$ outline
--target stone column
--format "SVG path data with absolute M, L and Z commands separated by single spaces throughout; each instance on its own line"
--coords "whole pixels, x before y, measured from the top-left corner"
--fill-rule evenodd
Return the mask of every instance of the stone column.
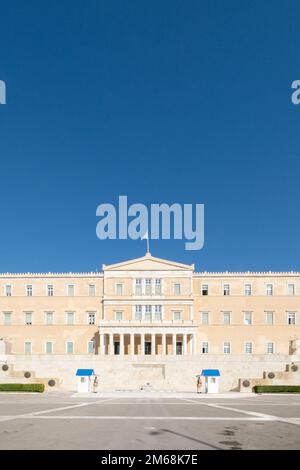
M 166 335 L 164 332 L 162 335 L 162 355 L 166 355 Z
M 183 355 L 187 355 L 187 335 L 185 332 L 183 335 Z
M 172 351 L 173 355 L 176 355 L 176 333 L 173 333 L 172 336 Z
M 130 336 L 130 343 L 131 355 L 134 356 L 135 352 L 135 337 L 134 333 L 131 333 Z
M 100 345 L 101 355 L 105 355 L 105 335 L 106 334 L 102 333 L 100 335 Z
M 111 332 L 109 335 L 109 355 L 114 355 L 114 336 Z
M 143 333 L 141 333 L 141 355 L 145 355 L 145 334 Z
M 119 336 L 120 340 L 120 355 L 124 355 L 124 334 L 122 333 L 121 332 Z
M 151 336 L 151 355 L 155 355 L 156 353 L 156 339 L 155 334 L 152 333 Z

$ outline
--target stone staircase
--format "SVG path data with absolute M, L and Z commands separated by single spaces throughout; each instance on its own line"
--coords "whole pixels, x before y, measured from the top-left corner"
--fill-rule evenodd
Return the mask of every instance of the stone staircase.
M 23 371 L 19 370 L 15 370 L 14 365 L 9 363 L 5 361 L 0 361 L 0 384 L 9 384 L 13 383 L 24 384 L 33 384 L 37 383 L 45 385 L 45 390 L 49 391 L 52 390 L 57 390 L 59 383 L 59 379 L 51 377 L 52 378 L 42 378 L 36 377 L 35 371 L 29 370 L 25 370 Z
M 286 371 L 267 371 L 263 372 L 263 376 L 260 378 L 247 378 L 247 377 L 239 379 L 238 391 L 243 392 L 250 392 L 255 385 L 300 385 L 300 362 L 293 362 L 290 364 L 286 364 Z

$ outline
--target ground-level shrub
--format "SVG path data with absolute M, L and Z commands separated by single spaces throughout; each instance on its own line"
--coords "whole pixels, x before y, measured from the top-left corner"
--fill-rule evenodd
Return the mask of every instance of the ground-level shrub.
M 253 391 L 256 393 L 300 393 L 300 385 L 257 385 L 253 387 Z
M 37 392 L 39 393 L 44 392 L 44 384 L 26 384 L 11 383 L 7 384 L 0 384 L 0 392 Z

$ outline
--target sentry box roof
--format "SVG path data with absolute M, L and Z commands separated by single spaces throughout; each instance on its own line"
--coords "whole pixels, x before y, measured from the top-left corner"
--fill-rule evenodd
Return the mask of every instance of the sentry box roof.
M 203 369 L 201 373 L 201 376 L 208 377 L 213 377 L 220 376 L 220 371 L 217 369 Z
M 76 376 L 90 376 L 95 375 L 93 369 L 77 369 Z

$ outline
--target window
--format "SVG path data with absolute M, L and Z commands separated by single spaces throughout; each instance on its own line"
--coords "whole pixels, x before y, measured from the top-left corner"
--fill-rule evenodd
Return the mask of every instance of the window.
M 204 325 L 208 325 L 209 323 L 209 312 L 202 312 L 201 315 L 201 323 Z
M 266 312 L 265 317 L 266 315 L 266 324 L 269 325 L 273 325 L 274 321 L 274 316 L 273 312 Z
M 252 312 L 244 312 L 244 324 L 247 325 L 251 325 L 252 323 Z
M 157 295 L 161 295 L 162 291 L 161 279 L 155 279 L 155 294 Z
M 96 316 L 94 312 L 89 312 L 88 315 L 88 324 L 91 325 L 95 325 L 95 316 Z
M 53 325 L 53 313 L 51 312 L 46 312 L 46 324 L 49 325 Z
M 209 350 L 208 346 L 208 342 L 202 342 L 201 348 L 201 352 L 204 354 L 208 354 Z
M 272 342 L 268 342 L 266 345 L 266 353 L 269 354 L 273 354 L 274 352 L 274 343 Z
M 208 284 L 202 284 L 202 290 L 201 288 L 202 295 L 208 295 Z
M 252 294 L 252 288 L 251 284 L 245 284 L 244 288 L 244 292 L 245 296 L 251 296 Z
M 88 353 L 91 354 L 95 354 L 95 342 L 93 341 L 89 341 L 88 344 Z
M 147 295 L 151 295 L 152 293 L 152 283 L 151 279 L 146 279 L 145 282 L 145 294 Z
M 6 285 L 5 288 L 5 296 L 11 296 L 12 294 L 12 286 L 10 285 Z
M 25 354 L 31 354 L 32 350 L 32 343 L 28 341 L 27 340 L 24 344 L 24 350 Z
M 155 320 L 160 321 L 162 320 L 162 306 L 160 305 L 155 305 Z
M 253 350 L 252 346 L 252 342 L 246 342 L 245 345 L 245 353 L 248 354 L 252 354 L 252 350 Z
M 267 284 L 266 287 L 266 292 L 267 296 L 272 296 L 273 294 L 273 285 L 271 284 Z
M 74 343 L 72 342 L 67 342 L 66 345 L 66 350 L 67 354 L 73 354 L 74 350 Z
M 135 282 L 135 295 L 142 295 L 142 280 L 140 279 L 136 279 Z
M 152 317 L 152 310 L 151 305 L 146 305 L 145 308 L 145 320 L 150 321 L 151 321 Z
M 226 296 L 230 295 L 230 285 L 228 284 L 224 284 L 223 287 L 223 295 Z
M 229 325 L 231 322 L 231 313 L 229 312 L 223 312 L 223 324 L 225 325 Z
M 138 321 L 142 320 L 142 306 L 140 305 L 136 305 L 135 308 L 135 320 L 139 320 Z
M 293 284 L 288 284 L 288 295 L 293 296 L 295 295 L 295 285 Z
M 32 296 L 33 292 L 33 288 L 32 285 L 27 285 L 26 288 L 26 295 L 28 296 Z
M 123 319 L 123 311 L 116 311 L 115 314 L 115 319 L 118 321 L 122 321 Z
M 70 284 L 69 286 L 68 284 L 68 296 L 74 296 L 75 292 L 75 286 Z
M 52 354 L 53 352 L 53 343 L 48 341 L 47 343 L 46 341 L 46 348 L 45 346 L 46 354 Z
M 67 324 L 70 325 L 74 325 L 74 319 L 75 317 L 74 312 L 67 312 Z
M 47 296 L 53 296 L 54 294 L 54 292 L 53 285 L 47 285 Z
M 4 312 L 4 325 L 11 325 L 12 316 L 11 312 Z
M 32 325 L 32 313 L 30 312 L 25 312 L 25 321 L 26 325 Z
M 182 342 L 178 341 L 177 343 L 176 341 L 176 355 L 182 355 Z
M 180 287 L 181 287 L 179 283 L 175 283 L 173 286 L 173 289 L 174 295 L 180 295 L 180 289 L 181 291 Z
M 176 321 L 180 321 L 181 319 L 181 311 L 174 311 L 173 314 L 173 320 Z
M 93 284 L 89 284 L 89 296 L 94 297 L 95 297 L 96 289 L 95 285 Z
M 123 295 L 123 284 L 121 283 L 117 283 L 116 286 L 116 295 Z
M 295 312 L 288 312 L 288 325 L 295 325 L 296 323 L 296 316 Z
M 223 353 L 226 354 L 230 354 L 230 342 L 224 342 L 223 347 Z

